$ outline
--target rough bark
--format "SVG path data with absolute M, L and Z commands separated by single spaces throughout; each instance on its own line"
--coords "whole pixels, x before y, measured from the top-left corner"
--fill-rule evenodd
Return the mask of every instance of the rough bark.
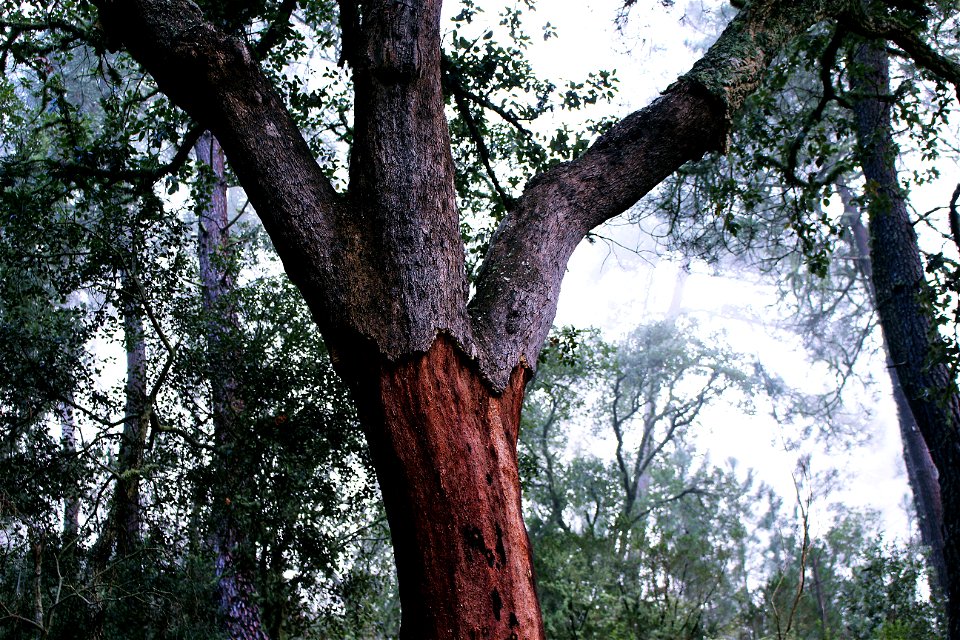
M 941 595 L 947 594 L 947 567 L 944 554 L 942 503 L 938 481 L 938 474 L 927 445 L 920 431 L 900 382 L 898 373 L 888 345 L 884 339 L 883 347 L 896 408 L 905 464 L 917 514 L 922 543 L 929 549 L 929 558 L 936 575 L 937 586 Z M 876 296 L 872 284 L 873 269 L 869 246 L 871 234 L 862 221 L 860 211 L 847 187 L 840 187 L 840 194 L 843 201 L 847 224 L 851 231 L 852 242 L 866 287 L 876 309 Z
M 898 153 L 892 135 L 888 59 L 882 43 L 866 42 L 856 47 L 851 57 L 851 89 L 856 97 L 854 106 L 860 161 L 866 181 L 874 290 L 881 325 L 900 384 L 939 473 L 940 494 L 942 499 L 944 555 L 947 567 L 960 567 L 960 396 L 947 366 L 935 359 L 939 339 L 924 299 L 929 299 L 917 238 L 909 217 L 904 195 L 899 185 L 895 163 Z M 946 577 L 949 638 L 960 639 L 960 571 L 948 572 Z
M 218 467 L 215 477 L 223 479 L 219 486 L 213 487 L 214 501 L 210 541 L 214 559 L 220 608 L 230 640 L 268 640 L 252 578 L 252 566 L 243 556 L 251 553 L 247 539 L 234 516 L 232 504 L 244 490 L 241 474 L 234 473 L 233 454 L 242 436 L 240 426 L 244 402 L 237 374 L 238 352 L 238 320 L 235 306 L 231 298 L 235 287 L 233 272 L 234 253 L 229 228 L 224 155 L 216 139 L 206 131 L 194 146 L 198 162 L 208 170 L 210 183 L 206 200 L 198 211 L 198 252 L 204 311 L 207 321 L 207 369 L 210 375 L 212 418 L 217 451 L 212 462 Z
M 189 0 L 95 0 L 104 29 L 152 74 L 163 92 L 216 135 L 271 237 L 287 271 L 309 304 L 339 371 L 353 388 L 375 461 L 393 533 L 403 606 L 403 634 L 405 638 L 497 637 L 543 638 L 516 480 L 516 432 L 523 387 L 554 317 L 561 279 L 570 255 L 589 230 L 624 211 L 683 163 L 724 145 L 732 113 L 759 81 L 765 67 L 784 44 L 841 3 L 757 0 L 737 16 L 705 58 L 650 106 L 623 119 L 576 161 L 558 166 L 530 182 L 497 231 L 469 303 L 440 73 L 440 0 L 340 2 L 344 58 L 354 71 L 354 133 L 348 194 L 337 194 L 314 160 L 296 125 L 243 41 L 216 30 Z
M 724 149 L 732 116 L 759 83 L 766 67 L 787 42 L 827 15 L 825 2 L 755 1 L 737 15 L 701 60 L 652 104 L 624 118 L 576 160 L 557 166 L 529 182 L 515 208 L 506 216 L 497 231 L 480 272 L 470 309 L 483 370 L 489 372 L 495 385 L 502 384 L 504 371 L 520 357 L 533 364 L 555 314 L 560 285 L 569 257 L 588 231 L 626 210 L 688 160 L 700 158 L 707 151 Z M 829 3 L 837 11 L 846 3 Z
M 625 118 L 578 160 L 558 166 L 529 183 L 518 205 L 506 216 L 486 259 L 468 315 L 463 308 L 467 293 L 452 185 L 453 178 L 440 90 L 439 0 L 397 3 L 380 0 L 365 4 L 362 18 L 347 30 L 356 34 L 346 59 L 355 61 L 355 137 L 348 197 L 337 195 L 314 161 L 298 129 L 243 42 L 216 30 L 188 0 L 99 1 L 102 25 L 151 72 L 164 92 L 213 131 L 260 215 L 292 279 L 300 287 L 335 355 L 362 349 L 394 358 L 425 351 L 440 332 L 452 336 L 464 352 L 478 359 L 481 371 L 497 391 L 504 389 L 520 358 L 533 364 L 554 315 L 560 279 L 571 252 L 590 229 L 624 211 L 685 161 L 723 146 L 731 114 L 758 83 L 764 68 L 785 43 L 825 15 L 824 3 L 757 2 L 737 16 L 704 59 L 648 107 Z

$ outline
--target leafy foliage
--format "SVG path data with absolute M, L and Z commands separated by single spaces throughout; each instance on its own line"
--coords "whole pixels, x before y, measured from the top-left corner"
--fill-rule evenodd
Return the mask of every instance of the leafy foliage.
M 822 537 L 810 535 L 809 504 L 787 508 L 770 488 L 759 484 L 733 464 L 714 466 L 697 448 L 686 430 L 709 418 L 708 401 L 694 405 L 702 387 L 681 383 L 713 371 L 724 372 L 711 385 L 733 384 L 751 390 L 751 375 L 735 368 L 739 358 L 710 342 L 710 348 L 695 337 L 695 329 L 663 323 L 639 328 L 619 346 L 604 344 L 596 334 L 582 334 L 572 351 L 558 349 L 562 336 L 549 343 L 524 411 L 521 453 L 525 456 L 528 519 L 548 635 L 557 638 L 823 638 L 940 637 L 939 609 L 920 592 L 929 581 L 915 548 L 877 543 L 872 518 L 853 512 L 838 516 Z M 594 435 L 587 443 L 571 443 L 573 433 L 587 429 Z M 630 430 L 644 434 L 628 447 Z M 688 420 L 674 432 L 666 425 Z M 642 474 L 630 475 L 640 459 Z M 644 446 L 652 455 L 644 468 Z M 604 447 L 604 435 L 615 443 Z

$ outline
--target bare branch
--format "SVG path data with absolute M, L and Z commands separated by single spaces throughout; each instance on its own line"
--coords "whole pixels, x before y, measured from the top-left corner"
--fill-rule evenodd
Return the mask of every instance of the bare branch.
M 467 126 L 470 137 L 476 147 L 485 170 L 504 209 L 509 209 L 513 202 L 513 198 L 508 195 L 501 185 L 491 164 L 490 154 L 478 124 L 462 91 L 457 91 L 455 83 L 454 88 L 454 98 L 457 109 Z
M 216 450 L 216 447 L 202 442 L 188 432 L 180 428 L 161 424 L 155 410 L 150 413 L 151 438 L 157 433 L 169 433 L 174 434 L 182 438 L 185 442 L 198 449 L 212 451 Z
M 148 188 L 164 177 L 178 171 L 189 158 L 192 148 L 204 130 L 200 125 L 194 125 L 187 131 L 181 144 L 173 156 L 169 161 L 154 168 L 142 170 L 134 169 L 116 169 L 76 163 L 60 162 L 54 164 L 53 169 L 62 179 L 74 180 L 78 177 L 89 177 L 102 179 L 110 183 L 127 182 L 137 186 Z

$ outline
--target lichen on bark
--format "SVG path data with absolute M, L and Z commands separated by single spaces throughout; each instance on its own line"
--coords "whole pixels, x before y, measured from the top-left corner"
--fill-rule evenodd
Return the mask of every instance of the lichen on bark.
M 724 106 L 725 128 L 729 131 L 735 114 L 748 96 L 757 89 L 769 64 L 790 40 L 842 8 L 843 2 L 825 2 L 817 0 L 804 0 L 797 2 L 785 2 L 781 0 L 758 0 L 748 4 L 730 23 L 710 49 L 680 80 L 696 84 Z

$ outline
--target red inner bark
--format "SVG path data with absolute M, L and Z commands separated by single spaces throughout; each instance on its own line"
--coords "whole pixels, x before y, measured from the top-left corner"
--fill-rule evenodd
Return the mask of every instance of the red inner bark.
M 425 354 L 402 362 L 382 364 L 378 388 L 358 394 L 358 403 L 378 472 L 391 529 L 401 589 L 402 638 L 543 638 L 543 629 L 533 578 L 530 545 L 523 521 L 517 460 L 517 441 L 523 392 L 530 373 L 523 367 L 515 369 L 505 393 L 495 396 L 460 350 L 447 338 L 439 337 Z

